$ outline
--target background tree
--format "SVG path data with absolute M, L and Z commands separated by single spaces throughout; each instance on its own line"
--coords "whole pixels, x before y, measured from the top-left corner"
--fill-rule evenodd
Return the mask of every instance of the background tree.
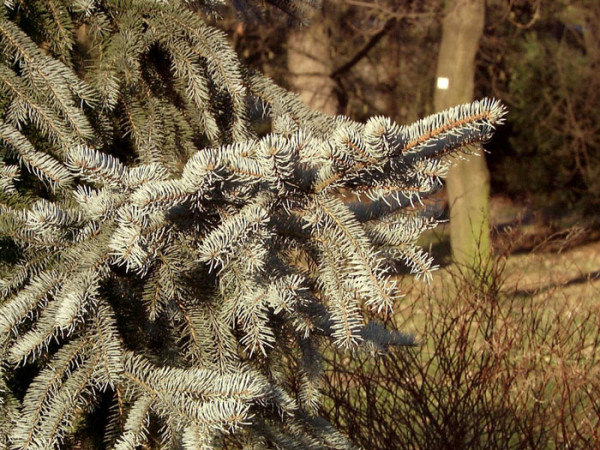
M 330 75 L 333 70 L 332 48 L 329 35 L 328 22 L 321 17 L 324 12 L 325 5 L 320 5 L 318 9 L 313 10 L 309 17 L 309 22 L 307 26 L 293 28 L 289 33 L 287 39 L 287 64 L 289 72 L 289 85 L 294 92 L 298 93 L 301 100 L 312 109 L 325 113 L 333 115 L 337 114 L 339 107 L 335 82 Z
M 470 269 L 480 270 L 482 264 L 487 264 L 491 257 L 489 214 L 489 173 L 481 149 L 472 147 L 472 154 L 457 162 L 449 171 L 446 179 L 450 212 L 450 235 L 453 257 L 457 263 Z M 446 108 L 448 105 L 472 100 L 474 91 L 475 59 L 483 31 L 485 18 L 485 0 L 448 0 L 446 4 L 446 9 L 442 25 L 442 34 L 437 66 L 438 88 L 435 92 L 434 108 Z M 449 82 L 446 87 L 442 80 Z

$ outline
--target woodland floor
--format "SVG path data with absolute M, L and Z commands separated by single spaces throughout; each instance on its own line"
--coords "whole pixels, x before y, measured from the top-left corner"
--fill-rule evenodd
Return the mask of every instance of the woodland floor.
M 504 290 L 513 290 L 520 294 L 547 297 L 550 293 L 564 299 L 585 297 L 600 306 L 600 233 L 596 228 L 574 225 L 562 228 L 546 224 L 543 219 L 534 217 L 527 222 L 522 220 L 526 213 L 526 208 L 515 204 L 504 198 L 495 198 L 492 202 L 492 221 L 497 230 L 495 243 L 499 252 L 505 251 L 506 260 Z M 511 217 L 511 209 L 513 214 L 517 214 L 514 220 L 517 224 L 521 220 L 521 224 L 513 228 L 502 225 L 501 221 Z
M 503 197 L 494 197 L 491 203 L 491 217 L 495 255 L 499 256 L 501 292 L 514 295 L 556 310 L 567 306 L 575 310 L 581 308 L 598 311 L 600 307 L 600 230 L 590 226 L 573 225 L 577 220 L 563 217 L 559 222 L 545 219 L 539 214 L 531 212 L 527 207 Z M 449 260 L 450 249 L 447 225 L 441 225 L 424 238 L 422 245 L 428 248 L 441 268 L 433 273 L 433 278 L 430 284 L 419 283 L 405 291 L 408 297 L 427 295 L 442 298 L 453 276 Z M 416 284 L 408 277 L 403 277 L 403 286 Z

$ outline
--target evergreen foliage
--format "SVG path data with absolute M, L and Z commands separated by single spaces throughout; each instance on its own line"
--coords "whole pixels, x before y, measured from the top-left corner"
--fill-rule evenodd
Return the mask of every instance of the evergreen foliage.
M 566 211 L 578 213 L 580 221 L 597 221 L 600 202 L 600 154 L 597 150 L 600 140 L 600 104 L 597 96 L 588 94 L 600 89 L 598 70 L 600 66 L 600 31 L 597 25 L 600 21 L 600 3 L 586 0 L 547 2 L 538 8 L 530 2 L 513 2 L 510 13 L 501 1 L 491 9 L 491 21 L 499 23 L 484 39 L 481 66 L 487 74 L 481 77 L 486 92 L 494 92 L 508 103 L 511 111 L 511 127 L 497 146 L 503 150 L 502 157 L 492 159 L 492 178 L 502 191 L 518 197 L 525 197 L 551 217 L 564 216 Z M 514 160 L 520 160 L 522 164 L 515 165 Z
M 372 317 L 391 314 L 400 294 L 392 278 L 398 260 L 419 276 L 427 278 L 433 268 L 431 259 L 414 244 L 421 231 L 436 224 L 421 201 L 440 187 L 440 178 L 449 163 L 445 156 L 489 138 L 505 111 L 497 101 L 485 100 L 453 108 L 405 127 L 378 116 L 364 124 L 316 113 L 267 78 L 242 67 L 223 33 L 206 22 L 197 10 L 216 6 L 199 2 L 115 0 L 8 1 L 0 11 L 0 156 L 0 234 L 2 249 L 0 289 L 0 409 L 0 447 L 25 449 L 52 448 L 70 441 L 90 413 L 105 419 L 104 441 L 108 448 L 135 449 L 157 436 L 164 447 L 215 448 L 233 440 L 250 448 L 348 448 L 352 444 L 318 416 L 321 344 L 329 339 L 342 348 L 380 353 L 390 346 L 412 344 L 411 338 L 381 325 Z M 251 126 L 260 111 L 272 124 L 272 133 L 258 137 Z M 339 189 L 357 194 L 356 201 L 344 201 Z M 297 391 L 291 379 L 300 379 Z
M 524 177 L 523 167 L 508 171 L 508 163 L 504 162 L 503 175 L 510 190 L 518 192 L 531 192 L 541 205 L 572 205 L 583 212 L 588 212 L 595 215 L 599 205 L 598 200 L 600 192 L 600 157 L 596 149 L 600 133 L 599 122 L 600 116 L 597 99 L 587 93 L 598 88 L 597 63 L 593 65 L 592 58 L 563 37 L 559 39 L 546 36 L 538 37 L 532 34 L 521 40 L 513 58 L 519 58 L 519 62 L 511 61 L 511 79 L 508 87 L 515 113 L 515 136 L 509 141 L 517 157 L 530 162 L 527 166 L 536 168 Z M 540 86 L 540 81 L 544 89 L 533 89 L 534 86 Z M 577 129 L 572 133 L 566 130 Z

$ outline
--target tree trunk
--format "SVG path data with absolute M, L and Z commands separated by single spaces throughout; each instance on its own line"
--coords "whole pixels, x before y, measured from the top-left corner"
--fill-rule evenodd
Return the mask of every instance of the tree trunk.
M 450 229 L 452 250 L 454 261 L 462 267 L 476 270 L 483 269 L 490 259 L 491 251 L 489 224 L 489 174 L 481 148 L 471 150 L 476 154 L 460 161 L 450 170 L 447 179 L 447 186 L 450 211 Z M 446 13 L 442 26 L 442 36 L 437 68 L 438 84 L 434 99 L 435 110 L 439 111 L 455 105 L 473 101 L 475 58 L 483 31 L 485 12 L 485 0 L 448 0 Z M 440 78 L 447 78 L 447 86 L 444 90 L 444 82 L 440 82 Z
M 336 83 L 330 76 L 333 69 L 329 39 L 326 25 L 321 14 L 314 14 L 312 23 L 308 26 L 295 29 L 291 31 L 288 37 L 288 69 L 290 73 L 290 82 L 292 90 L 298 93 L 303 102 L 313 109 L 329 114 L 338 114 L 339 103 L 336 92 Z

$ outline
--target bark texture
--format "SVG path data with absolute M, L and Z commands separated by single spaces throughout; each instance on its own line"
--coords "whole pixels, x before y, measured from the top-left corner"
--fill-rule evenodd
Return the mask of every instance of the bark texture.
M 292 90 L 298 93 L 305 104 L 312 108 L 328 114 L 338 114 L 339 103 L 336 92 L 336 84 L 330 75 L 333 70 L 330 41 L 326 24 L 321 16 L 315 12 L 310 25 L 298 28 L 291 31 L 288 37 L 288 69 L 290 73 L 290 83 Z
M 470 269 L 480 268 L 489 261 L 491 251 L 489 225 L 489 174 L 481 148 L 472 149 L 475 154 L 460 161 L 450 170 L 447 179 L 448 198 L 450 207 L 450 228 L 453 257 L 456 263 Z M 485 15 L 485 0 L 448 0 L 442 27 L 442 37 L 438 60 L 437 76 L 448 78 L 449 82 L 448 89 L 436 89 L 434 100 L 435 111 L 439 111 L 458 104 L 473 101 L 475 58 L 483 31 Z

